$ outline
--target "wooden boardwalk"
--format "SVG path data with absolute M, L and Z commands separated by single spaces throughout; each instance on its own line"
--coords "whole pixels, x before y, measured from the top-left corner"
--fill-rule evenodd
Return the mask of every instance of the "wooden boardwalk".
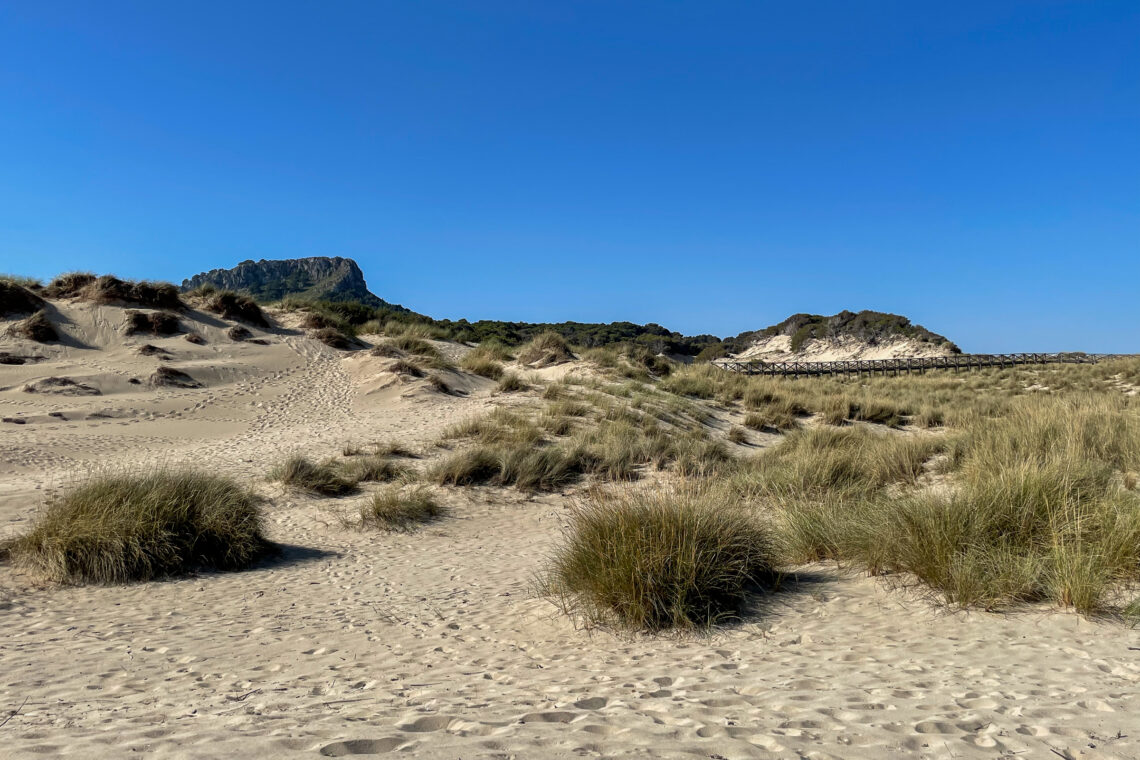
M 1038 353 L 1016 353 L 1012 354 L 963 354 L 935 357 L 904 357 L 888 359 L 824 361 L 815 362 L 793 361 L 770 362 L 756 361 L 718 360 L 712 363 L 724 369 L 745 374 L 793 377 L 850 374 L 898 374 L 940 369 L 951 369 L 956 372 L 995 367 L 1007 367 L 1064 363 L 1091 364 L 1110 359 L 1138 357 L 1136 354 Z

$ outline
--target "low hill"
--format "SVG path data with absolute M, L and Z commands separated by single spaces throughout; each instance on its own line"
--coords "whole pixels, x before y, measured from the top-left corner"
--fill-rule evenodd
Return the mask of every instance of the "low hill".
M 779 361 L 793 358 L 805 360 L 872 359 L 879 358 L 937 356 L 961 353 L 960 349 L 945 337 L 913 324 L 904 316 L 865 310 L 857 313 L 844 311 L 832 316 L 797 314 L 763 330 L 744 333 L 726 342 L 726 346 L 736 358 Z
M 203 285 L 209 285 L 246 294 L 260 301 L 276 301 L 290 295 L 316 301 L 360 303 L 370 307 L 401 311 L 403 307 L 388 303 L 369 291 L 361 270 L 353 259 L 337 257 L 309 257 L 300 259 L 244 261 L 231 269 L 216 269 L 195 275 L 183 281 L 181 290 L 188 291 Z

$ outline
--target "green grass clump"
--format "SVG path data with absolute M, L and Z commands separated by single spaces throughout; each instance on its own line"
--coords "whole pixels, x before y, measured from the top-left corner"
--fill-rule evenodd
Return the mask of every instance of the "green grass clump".
M 248 567 L 266 552 L 269 545 L 262 536 L 262 523 L 258 497 L 231 479 L 192 471 L 159 470 L 140 474 L 98 475 L 52 499 L 27 534 L 13 541 L 8 549 L 16 560 L 57 582 L 110 584 L 143 581 L 205 569 L 231 570 Z
M 371 499 L 362 506 L 360 516 L 362 525 L 392 532 L 410 532 L 427 523 L 440 519 L 448 514 L 448 510 L 435 499 L 430 492 L 421 487 L 407 492 L 393 486 L 376 492 Z
M 280 482 L 287 487 L 316 494 L 330 496 L 339 496 L 355 492 L 357 488 L 357 482 L 344 474 L 342 469 L 333 462 L 315 463 L 300 455 L 293 455 L 273 468 L 270 473 L 270 479 Z
M 573 508 L 567 533 L 551 558 L 540 585 L 544 593 L 555 597 L 563 610 L 590 625 L 608 625 L 634 631 L 659 631 L 665 629 L 705 629 L 739 616 L 749 589 L 773 580 L 775 555 L 771 533 L 749 512 L 711 492 L 683 486 L 674 492 L 596 492 L 584 503 Z

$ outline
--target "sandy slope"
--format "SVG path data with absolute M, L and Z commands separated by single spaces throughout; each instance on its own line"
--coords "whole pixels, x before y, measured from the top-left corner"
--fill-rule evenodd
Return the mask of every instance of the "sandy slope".
M 949 355 L 949 351 L 943 347 L 912 339 L 901 338 L 872 344 L 852 338 L 810 339 L 796 352 L 791 351 L 791 337 L 785 334 L 757 340 L 748 349 L 733 357 L 740 360 L 763 361 L 832 361 L 862 359 L 885 359 L 903 357 L 929 357 Z
M 464 758 L 674 757 L 679 758 L 1140 757 L 1140 632 L 1063 613 L 947 614 L 912 595 L 823 567 L 805 568 L 796 585 L 757 609 L 744 623 L 705 639 L 630 638 L 580 631 L 531 591 L 531 580 L 565 520 L 566 496 L 525 498 L 509 490 L 473 489 L 441 492 L 455 516 L 418 534 L 393 536 L 345 529 L 337 517 L 361 501 L 298 498 L 260 480 L 268 465 L 292 449 L 332 456 L 346 443 L 392 439 L 425 446 L 450 422 L 503 401 L 474 379 L 466 397 L 441 395 L 395 379 L 378 358 L 335 352 L 299 334 L 254 330 L 268 345 L 229 342 L 222 324 L 195 323 L 210 342 L 200 348 L 175 338 L 122 339 L 113 310 L 59 305 L 76 339 L 98 348 L 48 348 L 42 364 L 0 367 L 0 417 L 25 417 L 27 424 L 0 423 L 0 535 L 21 531 L 45 489 L 105 463 L 190 462 L 249 479 L 269 497 L 270 536 L 287 547 L 281 558 L 251 571 L 118 588 L 48 587 L 0 565 L 0 723 L 0 756 L 279 758 L 362 755 Z M 132 342 L 169 347 L 175 365 L 207 383 L 202 389 L 148 388 L 126 382 L 151 372 L 159 359 L 138 356 Z M 51 374 L 83 379 L 105 391 L 101 396 L 66 397 L 23 393 L 22 384 Z

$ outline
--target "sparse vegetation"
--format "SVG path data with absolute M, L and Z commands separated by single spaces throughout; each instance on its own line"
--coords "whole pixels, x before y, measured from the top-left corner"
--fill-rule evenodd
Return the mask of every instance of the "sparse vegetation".
M 42 343 L 51 342 L 59 340 L 59 334 L 43 310 L 36 312 L 31 316 L 9 327 L 6 333 L 11 336 Z
M 268 320 L 258 304 L 250 297 L 233 292 L 233 291 L 213 291 L 205 297 L 204 304 L 206 309 L 227 319 L 239 320 L 255 326 L 265 328 L 269 327 Z
M 340 496 L 355 492 L 357 488 L 357 481 L 345 475 L 342 469 L 333 462 L 315 463 L 301 455 L 292 455 L 272 469 L 269 476 L 271 480 L 277 481 L 289 488 L 326 496 Z
M 488 353 L 475 348 L 462 357 L 459 366 L 474 374 L 493 380 L 498 380 L 503 377 L 504 369 L 500 361 L 494 358 Z
M 201 383 L 188 374 L 179 370 L 166 366 L 158 366 L 148 379 L 148 383 L 152 386 L 165 386 L 191 389 L 204 387 Z
M 180 322 L 176 315 L 160 311 L 147 312 L 127 311 L 125 315 L 126 319 L 124 331 L 127 335 L 143 333 L 154 335 L 169 335 L 178 332 L 180 328 Z
M 92 303 L 105 304 L 119 303 L 136 305 L 154 309 L 181 310 L 185 305 L 181 299 L 178 288 L 171 283 L 122 280 L 112 275 L 96 276 L 90 273 L 75 272 L 61 275 L 52 280 L 43 291 L 44 296 L 50 298 L 75 298 Z
M 500 392 L 508 393 L 528 390 L 530 387 L 517 373 L 509 372 L 505 372 L 500 378 L 497 389 Z
M 205 569 L 231 570 L 249 566 L 265 553 L 269 545 L 262 536 L 259 499 L 230 479 L 187 470 L 159 470 L 140 474 L 99 474 L 51 499 L 28 534 L 15 540 L 8 549 L 16 560 L 57 582 L 110 584 L 143 581 Z
M 348 350 L 354 347 L 353 341 L 334 328 L 329 327 L 316 330 L 311 334 L 313 338 L 332 348 L 340 350 Z
M 20 282 L 6 278 L 0 278 L 0 317 L 22 314 L 29 314 L 39 311 L 43 305 L 43 299 L 33 292 Z
M 522 364 L 544 367 L 573 360 L 574 356 L 565 338 L 555 332 L 550 331 L 539 334 L 519 351 L 518 361 Z
M 387 487 L 376 492 L 361 508 L 360 519 L 363 526 L 374 527 L 391 532 L 408 532 L 446 516 L 448 512 L 427 489 L 422 487 L 406 490 L 395 487 Z
M 638 631 L 656 631 L 666 629 L 703 629 L 740 615 L 749 589 L 774 582 L 776 554 L 770 531 L 749 511 L 733 504 L 716 491 L 687 484 L 670 491 L 638 490 L 631 492 L 597 491 L 572 510 L 569 529 L 551 559 L 541 584 L 544 591 L 558 600 L 563 610 L 590 625 L 608 625 Z

